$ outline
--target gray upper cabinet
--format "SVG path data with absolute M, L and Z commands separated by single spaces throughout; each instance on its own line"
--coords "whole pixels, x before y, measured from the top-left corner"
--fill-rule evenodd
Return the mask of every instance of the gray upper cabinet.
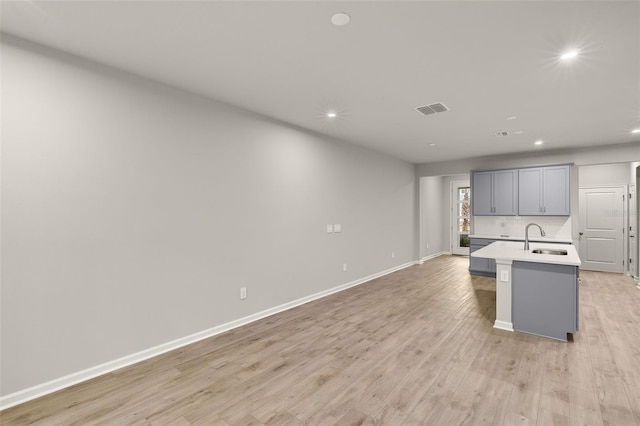
M 513 215 L 517 215 L 518 187 L 518 169 L 512 170 L 505 170 L 473 172 L 473 183 L 472 181 L 473 194 L 472 199 L 474 215 L 500 215 L 504 216 Z
M 492 192 L 493 172 L 473 172 L 472 193 L 472 197 L 473 215 L 493 215 Z
M 561 165 L 555 166 L 521 169 L 520 168 L 518 182 L 519 187 L 518 194 L 518 215 L 534 216 L 543 215 L 566 216 L 570 215 L 570 165 Z
M 543 199 L 543 204 L 544 215 L 570 216 L 571 212 L 570 203 L 570 165 L 545 167 L 544 172 Z
M 494 172 L 494 214 L 499 215 L 517 215 L 518 213 L 517 207 L 518 193 L 518 170 L 501 170 Z
M 541 168 L 519 169 L 519 215 L 539 215 L 543 214 L 542 210 L 543 200 L 542 202 L 543 184 L 543 169 Z

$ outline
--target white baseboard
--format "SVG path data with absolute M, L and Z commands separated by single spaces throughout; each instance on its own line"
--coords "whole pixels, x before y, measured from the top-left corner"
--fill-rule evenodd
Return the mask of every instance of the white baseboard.
M 91 379 L 179 348 L 219 334 L 281 312 L 370 281 L 416 264 L 417 262 L 412 261 L 348 283 L 265 310 L 191 335 L 187 336 L 86 369 L 4 396 L 0 398 L 0 411 Z
M 443 255 L 447 254 L 446 252 L 442 252 L 442 251 L 422 258 L 421 259 L 419 263 L 421 264 L 427 261 L 440 256 Z
M 494 324 L 494 328 L 513 332 L 514 331 L 512 323 L 498 320 L 495 320 Z

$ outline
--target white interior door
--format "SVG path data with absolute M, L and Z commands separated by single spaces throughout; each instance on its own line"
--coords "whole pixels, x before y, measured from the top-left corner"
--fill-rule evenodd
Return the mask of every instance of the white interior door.
M 593 187 L 579 189 L 579 207 L 580 239 L 579 246 L 582 269 L 600 271 L 622 273 L 624 269 L 624 256 L 623 252 L 624 244 L 624 187 Z
M 469 235 L 471 231 L 471 223 L 470 219 L 471 211 L 471 194 L 469 181 L 456 181 L 452 183 L 452 214 L 451 218 L 452 238 L 452 253 L 460 255 L 469 255 Z

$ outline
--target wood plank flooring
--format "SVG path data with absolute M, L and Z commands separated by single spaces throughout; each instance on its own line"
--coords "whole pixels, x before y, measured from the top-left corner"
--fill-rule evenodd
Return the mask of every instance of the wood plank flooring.
M 468 275 L 466 257 L 443 256 L 370 282 L 24 404 L 0 412 L 2 425 L 349 425 L 616 425 L 640 425 L 640 291 L 629 277 L 617 274 L 582 272 L 580 330 L 569 343 L 491 328 L 495 317 L 495 279 Z

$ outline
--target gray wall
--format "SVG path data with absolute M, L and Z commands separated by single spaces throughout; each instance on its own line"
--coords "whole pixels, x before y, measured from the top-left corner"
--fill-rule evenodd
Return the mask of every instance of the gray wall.
M 441 253 L 449 253 L 451 250 L 451 232 L 450 228 L 451 212 L 451 182 L 469 180 L 469 174 L 462 174 L 453 176 L 432 176 L 420 178 L 420 259 Z
M 361 278 L 414 260 L 414 225 L 415 177 L 413 165 L 153 83 L 54 51 L 2 36 L 2 199 L 1 390 L 5 395 Z M 342 223 L 342 234 L 326 234 L 327 223 Z M 248 286 L 249 298 L 239 301 L 239 287 Z
M 427 177 L 420 179 L 420 198 L 421 202 L 420 209 L 420 259 L 437 254 L 443 251 L 442 229 L 447 217 L 442 215 L 443 198 L 442 183 L 442 177 L 437 176 L 435 177 Z

